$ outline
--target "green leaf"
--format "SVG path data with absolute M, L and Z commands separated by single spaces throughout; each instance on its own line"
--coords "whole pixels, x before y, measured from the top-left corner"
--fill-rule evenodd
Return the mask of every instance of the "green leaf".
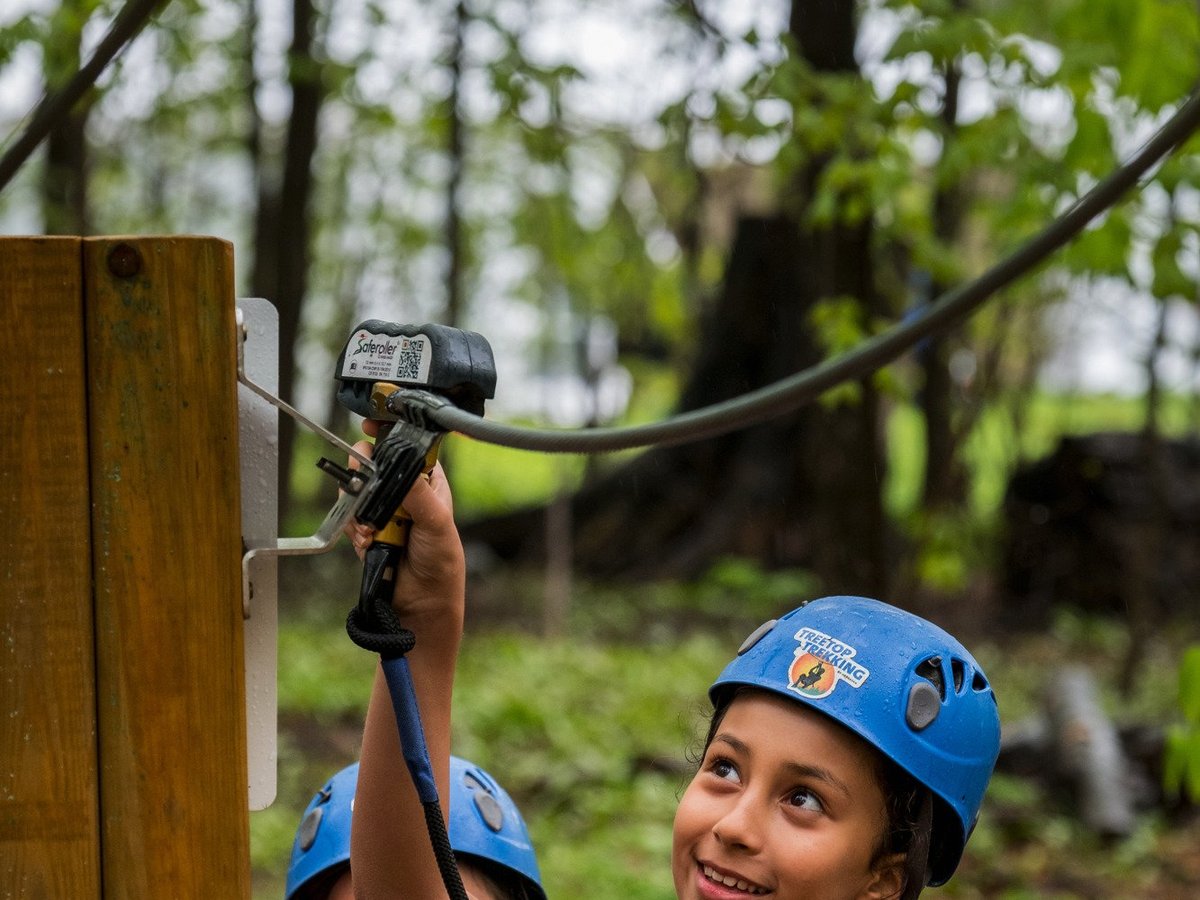
M 1195 4 L 1189 0 L 1159 0 L 1159 2 L 1129 4 L 1131 14 L 1135 16 L 1132 33 L 1128 34 L 1128 41 L 1117 44 L 1126 48 L 1126 63 L 1123 68 L 1122 91 L 1136 98 L 1139 103 L 1152 110 L 1181 101 L 1192 87 L 1196 77 L 1197 46 L 1200 42 Z
M 1175 797 L 1179 796 L 1183 787 L 1186 775 L 1187 765 L 1186 742 L 1187 732 L 1180 726 L 1175 726 L 1168 731 L 1165 737 L 1163 763 L 1163 789 L 1168 796 Z
M 1075 117 L 1076 131 L 1067 149 L 1064 164 L 1094 174 L 1099 174 L 1109 171 L 1114 161 L 1110 126 L 1107 118 L 1096 110 L 1087 106 L 1077 108 Z
M 1181 232 L 1177 229 L 1166 233 L 1157 242 L 1152 253 L 1152 259 L 1154 272 L 1152 290 L 1155 296 L 1161 299 L 1166 299 L 1177 296 L 1189 297 L 1195 294 L 1195 281 L 1185 274 L 1179 265 L 1178 260 L 1182 247 Z
M 1179 682 L 1179 700 L 1181 710 L 1186 721 L 1193 726 L 1200 726 L 1200 644 L 1192 646 L 1185 651 L 1180 667 Z
M 1193 801 L 1200 800 L 1200 729 L 1191 729 L 1186 746 L 1186 773 L 1185 784 L 1188 795 Z
M 858 345 L 866 336 L 866 331 L 864 326 L 862 305 L 855 297 L 843 296 L 823 300 L 814 304 L 809 314 L 809 320 L 818 342 L 825 350 L 827 355 L 838 355 Z
M 1085 273 L 1113 276 L 1130 282 L 1131 276 L 1128 265 L 1132 231 L 1127 217 L 1118 210 L 1112 213 L 1100 224 L 1082 232 L 1068 249 L 1067 259 L 1072 268 Z

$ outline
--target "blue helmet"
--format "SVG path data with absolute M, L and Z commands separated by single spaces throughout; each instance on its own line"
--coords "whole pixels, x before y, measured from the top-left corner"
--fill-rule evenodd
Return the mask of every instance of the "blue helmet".
M 719 704 L 732 688 L 742 685 L 764 689 L 819 710 L 859 735 L 930 791 L 934 801 L 928 883 L 939 886 L 952 876 L 974 824 L 999 750 L 1000 724 L 995 696 L 978 663 L 954 637 L 924 619 L 881 602 L 859 597 L 838 596 L 818 599 L 760 627 L 746 641 L 709 690 L 714 704 Z
M 448 829 L 451 846 L 455 853 L 502 867 L 519 878 L 527 893 L 534 900 L 546 900 L 536 859 L 526 825 L 517 807 L 508 794 L 486 771 L 453 755 L 450 759 L 450 814 Z M 304 887 L 317 884 L 319 878 L 339 874 L 341 866 L 349 863 L 352 810 L 359 765 L 354 763 L 333 776 L 309 803 L 296 834 L 287 876 L 285 898 L 291 900 Z
M 295 837 L 288 869 L 285 890 L 285 900 L 292 900 L 303 887 L 315 888 L 322 879 L 336 880 L 342 867 L 349 865 L 352 812 L 359 767 L 357 762 L 336 773 L 314 796 L 306 808 Z
M 517 806 L 505 790 L 483 769 L 456 756 L 450 756 L 450 814 L 448 828 L 451 846 L 456 855 L 476 858 L 502 867 L 519 876 L 531 900 L 546 900 L 535 854 L 526 824 Z

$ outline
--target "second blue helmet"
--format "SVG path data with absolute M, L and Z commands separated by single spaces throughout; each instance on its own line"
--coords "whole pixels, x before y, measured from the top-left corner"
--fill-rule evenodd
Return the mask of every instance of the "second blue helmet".
M 535 900 L 546 900 L 537 861 L 524 819 L 511 797 L 485 770 L 453 755 L 450 760 L 450 812 L 448 830 L 451 846 L 456 855 L 471 857 L 501 868 L 519 880 L 527 895 Z M 285 899 L 291 900 L 301 895 L 302 889 L 317 885 L 349 864 L 352 811 L 359 767 L 355 762 L 334 775 L 311 800 L 300 823 L 293 845 L 287 877 Z

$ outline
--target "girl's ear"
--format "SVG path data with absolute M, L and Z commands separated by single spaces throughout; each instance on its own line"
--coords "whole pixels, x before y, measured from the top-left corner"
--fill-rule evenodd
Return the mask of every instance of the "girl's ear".
M 898 900 L 904 892 L 906 878 L 905 871 L 905 863 L 906 857 L 904 853 L 896 853 L 883 856 L 874 863 L 869 881 L 862 896 L 863 900 Z

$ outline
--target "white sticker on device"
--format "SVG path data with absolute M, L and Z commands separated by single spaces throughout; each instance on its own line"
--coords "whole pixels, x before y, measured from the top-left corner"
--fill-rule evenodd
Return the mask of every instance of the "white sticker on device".
M 359 330 L 348 343 L 340 377 L 370 380 L 386 380 L 413 383 L 428 383 L 432 352 L 431 342 L 427 335 L 396 336 Z

